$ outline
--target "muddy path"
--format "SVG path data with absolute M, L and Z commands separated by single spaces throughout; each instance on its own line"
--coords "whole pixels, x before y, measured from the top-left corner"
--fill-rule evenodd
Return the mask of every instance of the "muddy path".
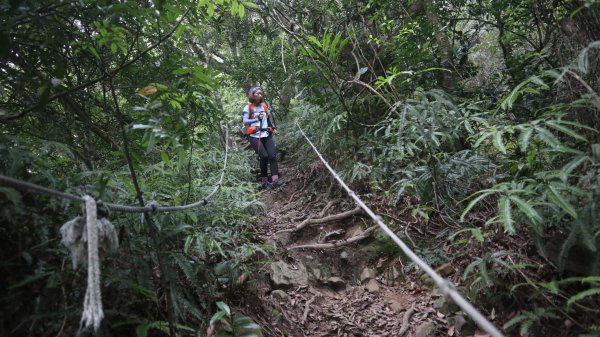
M 389 257 L 375 238 L 378 234 L 371 221 L 359 212 L 352 211 L 356 208 L 349 198 L 327 199 L 328 186 L 324 186 L 322 191 L 311 190 L 290 164 L 283 162 L 281 169 L 287 183 L 284 187 L 263 193 L 266 210 L 256 225 L 257 240 L 273 247 L 269 261 L 248 285 L 246 308 L 263 328 L 265 336 L 374 336 L 467 336 L 478 335 L 474 328 L 468 324 L 455 306 L 447 300 L 416 270 L 405 273 L 407 261 L 401 257 Z

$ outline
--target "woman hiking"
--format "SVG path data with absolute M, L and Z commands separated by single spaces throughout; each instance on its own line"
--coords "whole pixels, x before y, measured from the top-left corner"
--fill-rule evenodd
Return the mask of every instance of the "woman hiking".
M 284 182 L 278 175 L 278 165 L 276 157 L 277 149 L 272 135 L 276 133 L 276 128 L 269 114 L 263 98 L 263 89 L 259 86 L 255 86 L 250 89 L 248 93 L 249 104 L 243 109 L 243 122 L 246 127 L 246 132 L 248 140 L 255 151 L 258 155 L 260 164 L 261 182 L 260 188 L 267 190 L 282 186 Z M 269 164 L 271 172 L 271 181 L 270 183 L 267 174 Z

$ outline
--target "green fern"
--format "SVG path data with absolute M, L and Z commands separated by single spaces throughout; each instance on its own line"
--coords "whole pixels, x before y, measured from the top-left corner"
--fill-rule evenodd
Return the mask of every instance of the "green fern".
M 523 311 L 518 315 L 514 317 L 503 325 L 504 330 L 511 330 L 514 326 L 519 325 L 519 335 L 524 336 L 528 335 L 533 328 L 540 325 L 544 320 L 551 319 L 558 319 L 559 315 L 557 314 L 556 310 L 552 309 L 541 308 L 537 308 L 533 311 Z

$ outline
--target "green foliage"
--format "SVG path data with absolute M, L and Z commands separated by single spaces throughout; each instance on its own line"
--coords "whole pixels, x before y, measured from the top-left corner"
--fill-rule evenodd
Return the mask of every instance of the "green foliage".
M 534 330 L 540 328 L 543 323 L 544 325 L 544 320 L 553 319 L 557 319 L 560 317 L 555 310 L 548 309 L 542 308 L 537 308 L 533 311 L 524 311 L 510 320 L 504 324 L 503 328 L 509 330 L 515 326 L 520 325 L 519 332 L 519 336 L 525 336 L 529 334 Z
M 600 245 L 598 176 L 600 157 L 597 41 L 590 40 L 598 29 L 598 3 L 507 1 L 452 2 L 410 1 L 297 1 L 287 4 L 230 0 L 162 1 L 144 7 L 134 2 L 110 3 L 87 1 L 50 5 L 37 1 L 10 1 L 0 5 L 0 173 L 63 191 L 129 205 L 154 199 L 162 205 L 180 205 L 208 194 L 220 175 L 225 124 L 237 128 L 248 86 L 262 84 L 282 134 L 277 146 L 291 150 L 289 156 L 315 186 L 327 179 L 291 120 L 295 118 L 337 170 L 364 195 L 382 196 L 399 209 L 410 194 L 409 212 L 427 227 L 442 221 L 448 225 L 431 241 L 451 239 L 450 250 L 414 247 L 432 263 L 456 257 L 454 249 L 492 250 L 468 263 L 463 276 L 480 300 L 490 285 L 499 296 L 507 295 L 511 282 L 536 289 L 519 309 L 506 328 L 519 326 L 522 334 L 546 328 L 572 311 L 583 318 L 577 329 L 593 333 L 599 324 L 579 307 L 597 298 L 598 281 L 593 278 L 521 281 L 539 272 L 536 266 L 506 263 L 511 258 L 525 258 L 513 251 L 534 242 L 543 255 L 550 237 L 562 240 L 555 263 L 560 271 L 569 272 L 569 255 L 576 247 L 596 256 Z M 116 213 L 110 218 L 120 231 L 123 256 L 105 257 L 103 268 L 105 305 L 116 309 L 105 312 L 119 334 L 145 336 L 177 329 L 181 335 L 205 328 L 212 309 L 207 306 L 234 293 L 238 279 L 254 271 L 254 256 L 265 255 L 269 248 L 251 243 L 249 209 L 264 207 L 253 194 L 248 156 L 233 152 L 222 188 L 205 209 L 146 217 Z M 2 186 L 0 190 L 0 230 L 2 287 L 12 290 L 0 297 L 3 312 L 2 331 L 34 335 L 57 333 L 65 320 L 65 333 L 74 333 L 85 282 L 82 274 L 62 267 L 67 256 L 56 240 L 57 227 L 80 209 L 68 202 Z M 219 304 L 225 334 L 233 334 L 233 327 L 252 323 Z M 588 267 L 591 274 L 598 274 L 600 259 L 595 257 Z M 381 253 L 395 252 L 389 242 L 380 243 Z
M 343 33 L 339 32 L 334 36 L 332 32 L 326 31 L 320 40 L 314 36 L 308 36 L 307 39 L 311 43 L 308 49 L 306 49 L 306 53 L 322 65 L 333 66 L 338 60 L 343 48 L 345 47 L 348 42 L 348 38 L 341 39 Z
M 215 337 L 262 337 L 263 335 L 260 326 L 249 317 L 239 313 L 233 313 L 229 306 L 223 302 L 217 302 L 218 311 L 214 314 L 210 320 L 209 327 L 216 330 Z
M 235 1 L 217 1 L 157 3 L 150 7 L 132 3 L 109 4 L 81 2 L 50 6 L 37 2 L 0 4 L 0 36 L 10 38 L 2 44 L 3 57 L 0 67 L 0 173 L 58 190 L 80 195 L 87 194 L 112 203 L 133 205 L 153 200 L 162 205 L 180 205 L 194 202 L 210 193 L 220 178 L 224 157 L 220 134 L 224 136 L 225 112 L 218 109 L 214 94 L 221 86 L 224 76 L 214 68 L 198 62 L 198 38 L 193 34 L 213 23 L 205 14 L 210 11 L 211 17 L 231 14 L 242 18 L 255 4 Z M 110 220 L 118 228 L 121 247 L 118 255 L 105 257 L 102 262 L 103 300 L 107 322 L 115 323 L 114 330 L 117 334 L 145 336 L 158 332 L 170 333 L 171 327 L 188 336 L 205 326 L 210 309 L 205 305 L 225 296 L 237 286 L 235 280 L 223 280 L 216 270 L 218 265 L 227 264 L 232 276 L 251 272 L 255 267 L 249 260 L 257 254 L 266 254 L 267 247 L 252 244 L 246 229 L 252 218 L 247 209 L 259 204 L 249 183 L 250 167 L 245 154 L 231 152 L 225 179 L 208 206 L 193 210 L 148 216 L 113 213 Z M 79 212 L 81 206 L 62 200 L 2 186 L 0 190 L 0 214 L 2 241 L 1 286 L 12 291 L 0 297 L 3 316 L 0 330 L 18 334 L 76 333 L 85 288 L 85 273 L 70 270 L 66 252 L 57 238 L 60 225 Z
M 597 251 L 599 243 L 594 235 L 600 230 L 593 220 L 598 198 L 596 191 L 592 186 L 597 183 L 589 180 L 598 170 L 598 160 L 593 154 L 589 154 L 576 148 L 579 144 L 586 144 L 594 149 L 598 144 L 589 144 L 588 138 L 583 135 L 582 130 L 596 131 L 578 123 L 564 120 L 564 110 L 576 108 L 583 102 L 581 100 L 571 104 L 543 107 L 544 117 L 519 124 L 509 124 L 499 128 L 491 127 L 483 131 L 475 143 L 476 147 L 482 147 L 490 137 L 495 148 L 519 164 L 513 169 L 516 174 L 512 180 L 497 184 L 491 188 L 478 191 L 462 213 L 461 220 L 478 202 L 491 195 L 498 195 L 498 216 L 495 221 L 499 221 L 510 235 L 515 233 L 513 209 L 517 209 L 522 219 L 529 223 L 538 240 L 542 240 L 545 228 L 558 225 L 568 233 L 561 255 L 561 260 L 575 244 L 581 244 L 593 251 Z M 532 80 L 527 80 L 515 88 L 502 105 L 510 109 L 514 102 L 513 98 L 527 91 L 525 84 Z M 537 84 L 550 88 L 540 78 L 535 77 Z M 510 142 L 511 146 L 507 146 L 504 142 Z

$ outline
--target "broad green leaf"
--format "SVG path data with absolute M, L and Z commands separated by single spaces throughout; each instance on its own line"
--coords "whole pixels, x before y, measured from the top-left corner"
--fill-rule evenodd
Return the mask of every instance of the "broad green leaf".
M 170 160 L 167 154 L 165 153 L 167 152 L 161 151 L 161 158 L 164 163 L 169 163 L 170 161 Z
M 499 199 L 498 206 L 500 219 L 506 231 L 511 235 L 515 234 L 516 230 L 515 230 L 511 212 L 511 206 L 509 198 L 506 196 L 504 196 Z
M 480 201 L 484 198 L 496 192 L 497 191 L 491 190 L 483 190 L 485 191 L 480 191 L 481 195 L 471 201 L 462 213 L 460 219 L 461 222 L 463 222 L 465 216 L 471 209 L 473 207 Z
M 209 323 L 209 325 L 214 326 L 216 322 L 220 320 L 226 316 L 228 314 L 224 311 L 219 311 L 213 315 Z
M 577 211 L 560 193 L 555 187 L 555 186 L 550 185 L 549 188 L 548 192 L 549 199 L 570 215 L 575 219 L 579 218 L 578 217 Z
M 231 14 L 232 16 L 236 16 L 238 13 L 238 9 L 239 5 L 237 0 L 233 0 L 231 3 L 231 9 L 230 7 Z
M 177 75 L 188 74 L 193 72 L 192 68 L 180 68 L 173 71 L 172 70 L 172 74 Z
M 150 125 L 140 124 L 134 124 L 132 127 L 132 129 L 150 129 L 154 127 L 155 126 Z
M 229 306 L 223 302 L 221 301 L 220 301 L 215 304 L 229 316 L 231 315 L 231 311 Z
M 495 131 L 494 134 L 494 143 L 497 148 L 501 153 L 505 154 L 507 153 L 506 148 L 503 142 L 502 137 L 502 132 L 498 131 Z
M 566 182 L 569 177 L 570 176 L 572 171 L 574 170 L 586 160 L 590 160 L 589 156 L 584 155 L 582 155 L 575 158 L 565 165 L 562 168 L 560 172 L 561 181 Z
M 579 129 L 579 128 L 588 130 L 592 132 L 596 133 L 600 132 L 596 129 L 595 129 L 592 127 L 575 122 L 570 121 L 566 120 L 560 120 L 560 124 L 563 125 L 569 125 Z
M 534 209 L 532 205 L 528 204 L 528 203 L 517 196 L 513 195 L 510 195 L 509 197 L 511 201 L 515 203 L 520 210 L 522 211 L 533 224 L 539 224 L 542 222 L 542 218 L 538 212 Z
M 519 136 L 519 142 L 520 150 L 525 153 L 527 149 L 529 144 L 529 140 L 532 134 L 533 130 L 533 128 L 529 126 L 527 126 L 522 131 Z
M 325 33 L 322 40 L 322 49 L 323 53 L 325 56 L 329 56 L 330 45 L 332 33 Z
M 573 303 L 588 297 L 600 294 L 600 287 L 596 288 L 594 288 L 586 290 L 575 295 L 570 298 L 569 299 L 567 303 L 568 306 L 572 305 Z
M 557 282 L 553 280 L 554 281 L 548 282 L 543 282 L 537 283 L 541 286 L 547 289 L 553 294 L 555 294 L 555 295 L 559 293 L 559 287 Z
M 549 131 L 545 128 L 539 126 L 535 126 L 535 130 L 537 131 L 539 139 L 549 145 L 553 147 L 556 147 L 560 145 L 560 141 Z
M 474 145 L 475 148 L 478 148 L 482 142 L 486 140 L 486 139 L 492 135 L 492 133 L 488 131 L 486 131 L 478 138 Z
M 573 130 L 558 123 L 554 121 L 547 121 L 546 124 L 547 125 L 574 138 L 583 141 L 588 140 L 584 137 L 578 134 Z
M 474 238 L 479 242 L 484 242 L 484 237 L 480 228 L 471 228 L 470 231 Z
M 258 7 L 255 3 L 247 1 L 245 1 L 244 3 L 243 1 L 243 6 L 246 7 L 254 9 L 257 9 Z
M 526 80 L 515 87 L 511 93 L 503 100 L 501 104 L 501 108 L 504 110 L 510 110 L 512 107 L 514 103 L 519 97 L 521 94 L 521 88 L 529 82 L 529 80 Z
M 585 277 L 580 279 L 580 282 L 585 283 L 600 283 L 600 276 L 588 276 L 590 277 Z
M 330 50 L 329 55 L 332 60 L 335 60 L 334 57 L 337 54 L 336 49 L 337 51 L 337 46 L 341 37 L 342 33 L 340 32 L 336 34 L 333 41 L 332 41 Z
M 336 61 L 341 52 L 346 45 L 349 41 L 349 38 L 344 38 L 340 43 L 336 51 L 336 55 L 335 53 L 334 58 Z
M 320 48 L 322 47 L 321 43 L 317 38 L 313 36 L 309 36 L 308 39 L 311 42 L 316 45 Z

